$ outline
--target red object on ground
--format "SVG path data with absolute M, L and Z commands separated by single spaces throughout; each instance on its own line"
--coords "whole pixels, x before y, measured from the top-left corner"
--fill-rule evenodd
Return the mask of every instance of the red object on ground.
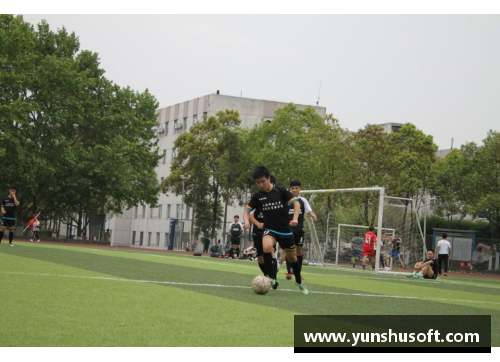
M 460 261 L 459 268 L 460 270 L 464 270 L 465 268 L 465 261 Z

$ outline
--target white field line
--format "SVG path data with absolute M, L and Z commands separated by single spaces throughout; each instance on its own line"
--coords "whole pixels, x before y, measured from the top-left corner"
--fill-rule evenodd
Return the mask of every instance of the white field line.
M 494 286 L 482 285 L 449 281 L 437 280 L 431 280 L 402 278 L 401 275 L 396 275 L 384 277 L 341 275 L 333 275 L 316 273 L 312 272 L 313 275 L 331 278 L 348 278 L 372 280 L 385 281 L 390 281 L 397 277 L 399 281 L 415 283 L 423 283 L 427 284 L 432 283 L 437 284 L 450 285 L 471 286 L 481 288 L 487 288 L 500 289 L 500 286 Z M 256 267 L 239 265 L 234 264 L 233 262 L 223 263 L 193 259 L 178 255 L 163 255 L 142 253 L 138 255 L 162 258 L 176 258 L 195 263 L 207 264 L 217 266 L 224 266 L 238 268 L 251 269 L 255 271 Z M 112 252 L 116 250 L 100 249 L 95 249 L 93 248 L 89 250 Z M 339 267 L 333 270 L 343 271 Z M 364 271 L 358 270 L 361 274 Z
M 52 277 L 69 278 L 95 280 L 114 281 L 151 284 L 169 285 L 178 286 L 193 286 L 204 287 L 221 288 L 244 289 L 251 289 L 251 287 L 243 286 L 201 283 L 189 283 L 164 281 L 144 280 L 123 279 L 122 278 L 83 276 L 59 274 L 37 273 L 13 272 L 0 272 L 1 274 L 33 276 L 38 277 Z M 311 294 L 335 295 L 360 297 L 381 298 L 388 298 L 414 300 L 425 300 L 432 301 L 455 302 L 481 304 L 489 304 L 500 305 L 500 302 L 477 301 L 473 300 L 450 299 L 442 298 L 424 298 L 374 294 L 352 293 L 335 292 L 313 291 L 308 291 Z M 277 289 L 281 292 L 294 292 L 298 293 L 298 290 L 286 289 Z

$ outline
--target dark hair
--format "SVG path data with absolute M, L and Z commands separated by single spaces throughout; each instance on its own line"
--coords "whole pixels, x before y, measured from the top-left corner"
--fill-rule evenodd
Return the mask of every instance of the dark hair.
M 426 251 L 428 252 L 432 252 L 433 253 L 435 252 L 431 249 L 430 249 L 428 250 Z
M 291 180 L 290 183 L 290 187 L 296 186 L 301 187 L 301 182 L 298 180 Z
M 443 239 L 446 239 L 447 238 L 447 234 L 445 233 L 443 233 L 442 236 Z
M 272 174 L 270 174 L 270 181 L 272 184 L 276 184 L 277 181 L 276 176 L 275 176 Z
M 252 177 L 255 180 L 262 177 L 269 178 L 270 176 L 269 170 L 265 167 L 263 166 L 259 166 L 254 169 Z
M 356 236 L 359 236 L 359 232 L 357 231 L 356 230 L 354 235 Z
M 374 231 L 374 227 L 372 225 L 370 226 L 369 227 L 369 231 Z
M 395 235 L 399 234 L 399 231 L 395 231 L 394 234 Z
M 17 191 L 17 187 L 13 185 L 13 186 L 10 187 L 10 189 L 15 189 L 13 190 Z
M 239 216 L 237 215 L 235 215 L 234 218 L 238 218 L 239 220 Z

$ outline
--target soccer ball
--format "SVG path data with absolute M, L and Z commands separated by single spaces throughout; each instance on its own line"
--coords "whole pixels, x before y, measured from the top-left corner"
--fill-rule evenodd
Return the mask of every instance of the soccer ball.
M 252 287 L 253 291 L 257 294 L 263 295 L 269 292 L 270 288 L 271 288 L 271 284 L 270 280 L 266 277 L 261 275 L 254 278 L 252 282 Z
M 391 268 L 390 267 L 386 267 L 385 266 L 384 271 L 391 271 Z

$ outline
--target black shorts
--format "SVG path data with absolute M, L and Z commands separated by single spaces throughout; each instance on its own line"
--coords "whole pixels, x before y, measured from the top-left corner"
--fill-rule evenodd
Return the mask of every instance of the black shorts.
M 303 246 L 304 242 L 304 238 L 305 232 L 303 231 L 297 231 L 293 230 L 294 239 L 296 247 L 297 246 Z
M 253 238 L 254 246 L 256 248 L 257 252 L 257 256 L 262 256 L 263 254 L 263 245 L 262 241 L 263 237 L 263 232 L 259 232 L 261 233 L 254 233 L 252 234 Z
M 240 239 L 241 241 L 240 237 L 231 237 L 231 244 L 240 245 Z
M 15 219 L 12 219 L 2 218 L 2 226 L 9 228 L 15 227 Z
M 265 236 L 271 236 L 280 246 L 283 250 L 295 250 L 295 241 L 293 233 L 290 233 L 290 235 L 285 234 L 285 235 L 269 230 L 265 230 L 264 235 Z
M 437 279 L 437 274 L 434 273 L 432 277 L 429 277 L 426 275 L 423 276 L 424 279 Z

